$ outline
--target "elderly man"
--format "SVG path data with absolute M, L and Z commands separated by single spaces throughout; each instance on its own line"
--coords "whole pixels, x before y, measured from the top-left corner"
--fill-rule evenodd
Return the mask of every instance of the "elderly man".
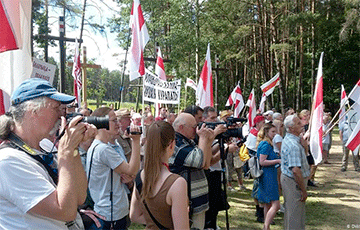
M 305 152 L 306 152 L 307 144 L 306 140 L 302 137 L 303 127 L 301 122 L 296 114 L 286 116 L 284 123 L 287 133 L 282 143 L 281 154 L 281 183 L 285 204 L 284 227 L 286 229 L 305 229 L 305 202 L 307 198 L 307 193 L 306 188 L 307 180 L 310 174 L 309 166 L 307 160 Z
M 211 145 L 215 137 L 213 130 L 205 127 L 204 123 L 201 128 L 197 128 L 197 123 L 195 119 L 191 114 L 185 113 L 181 113 L 176 119 L 173 124 L 173 126 L 176 132 L 176 146 L 172 157 L 170 157 L 169 162 L 170 168 L 172 172 L 184 175 L 185 179 L 190 180 L 188 183 L 188 187 L 190 184 L 190 194 L 192 217 L 193 223 L 191 227 L 194 228 L 203 229 L 205 224 L 205 211 L 209 209 L 208 200 L 208 185 L 204 170 L 205 169 L 209 168 L 212 156 Z M 193 140 L 198 133 L 199 139 L 198 147 Z
M 5 229 L 68 229 L 68 226 L 74 224 L 73 220 L 77 219 L 77 207 L 85 201 L 87 184 L 86 176 L 77 149 L 79 143 L 96 136 L 96 128 L 92 125 L 80 122 L 82 118 L 78 116 L 67 123 L 64 117 L 61 117 L 61 130 L 64 130 L 64 135 L 60 138 L 58 148 L 58 175 L 42 160 L 41 155 L 47 154 L 41 150 L 39 143 L 43 138 L 47 137 L 60 118 L 62 104 L 68 104 L 76 99 L 72 96 L 59 93 L 47 81 L 36 78 L 32 78 L 23 82 L 14 92 L 11 98 L 12 104 L 8 113 L 0 117 L 0 138 L 5 141 L 1 147 L 0 156 L 0 228 Z
M 129 136 L 124 134 L 128 126 L 130 126 L 131 121 L 131 117 L 130 112 L 128 109 L 124 108 L 116 111 L 115 112 L 117 118 L 119 122 L 120 130 L 119 136 L 117 139 L 117 140 L 123 149 L 124 151 L 124 153 L 128 161 L 130 160 L 131 150 L 131 140 Z

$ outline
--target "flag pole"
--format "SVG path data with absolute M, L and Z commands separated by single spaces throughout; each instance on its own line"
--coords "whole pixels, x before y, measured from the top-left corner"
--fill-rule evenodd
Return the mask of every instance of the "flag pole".
M 354 92 L 354 91 L 353 89 L 347 97 L 345 101 L 340 107 L 338 111 L 336 113 L 332 119 L 329 124 L 331 124 L 335 121 L 334 120 L 346 104 L 347 102 L 348 104 L 349 99 L 352 95 Z M 335 125 L 339 122 L 338 120 Z M 353 107 L 352 105 L 350 109 Z M 356 88 L 357 83 L 355 86 Z M 347 113 L 346 111 L 345 115 Z M 334 126 L 333 124 L 332 128 Z M 354 105 L 356 102 L 353 104 Z M 339 120 L 341 120 L 340 118 Z
M 354 106 L 356 103 L 354 103 L 339 119 L 328 129 L 327 130 L 323 136 L 326 136 L 330 131 L 331 130 L 333 129 L 335 125 L 337 125 L 342 118 L 344 118 L 347 113 L 350 112 L 350 111 Z M 346 104 L 345 102 L 344 104 Z

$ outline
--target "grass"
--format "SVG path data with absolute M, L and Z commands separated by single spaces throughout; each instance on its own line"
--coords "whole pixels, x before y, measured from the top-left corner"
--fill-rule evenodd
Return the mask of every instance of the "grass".
M 333 164 L 327 165 L 319 165 L 316 174 L 316 179 L 319 183 L 318 188 L 308 188 L 308 198 L 306 202 L 306 230 L 317 230 L 360 229 L 360 173 L 355 171 L 352 162 L 352 156 L 349 157 L 349 164 L 348 169 L 345 173 L 340 172 L 342 152 L 340 141 L 337 128 L 333 132 L 333 144 L 330 153 L 329 161 Z M 231 208 L 228 210 L 230 229 L 239 229 L 250 230 L 263 228 L 263 224 L 256 222 L 255 211 L 255 207 L 251 195 L 251 191 L 253 183 L 253 179 L 245 179 L 244 183 L 248 190 L 244 191 L 228 192 L 228 198 Z M 283 229 L 283 214 L 280 213 L 276 215 L 274 220 L 276 224 L 271 226 L 271 229 L 276 230 Z M 218 218 L 218 226 L 222 229 L 226 229 L 225 211 L 220 211 Z M 144 229 L 142 225 L 132 224 L 129 229 Z M 281 203 L 283 203 L 283 198 L 281 197 Z

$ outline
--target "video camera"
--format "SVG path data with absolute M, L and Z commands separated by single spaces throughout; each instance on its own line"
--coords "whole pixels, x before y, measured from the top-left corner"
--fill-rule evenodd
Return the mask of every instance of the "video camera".
M 240 118 L 228 117 L 226 122 L 201 122 L 198 125 L 199 129 L 201 127 L 203 123 L 204 123 L 207 125 L 205 126 L 214 130 L 216 126 L 221 124 L 226 125 L 227 129 L 224 133 L 219 134 L 216 138 L 218 139 L 223 138 L 223 139 L 227 139 L 231 137 L 235 137 L 238 138 L 243 139 L 242 130 L 242 128 L 231 128 L 238 122 L 244 122 L 248 120 L 244 118 Z
M 109 117 L 107 116 L 103 117 L 89 116 L 84 116 L 83 119 L 79 122 L 85 122 L 91 124 L 92 124 L 98 129 L 109 129 Z M 68 123 L 69 122 L 75 117 L 78 116 L 83 116 L 81 113 L 70 113 L 66 115 L 66 119 Z
M 130 132 L 130 127 L 129 125 L 126 129 L 128 134 L 137 135 L 143 134 L 142 133 L 142 128 L 143 127 L 139 126 L 140 132 Z

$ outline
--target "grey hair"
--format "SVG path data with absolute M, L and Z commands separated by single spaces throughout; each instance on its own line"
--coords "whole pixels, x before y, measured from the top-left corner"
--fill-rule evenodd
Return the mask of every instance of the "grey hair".
M 179 128 L 180 125 L 184 125 L 185 124 L 184 120 L 178 117 L 177 117 L 173 123 L 173 127 L 176 132 L 178 132 Z
M 294 126 L 295 122 L 294 124 L 294 118 L 298 117 L 297 114 L 291 114 L 293 115 L 289 115 L 285 118 L 284 122 L 284 126 L 287 132 L 291 132 L 290 131 L 289 129 Z
M 15 121 L 21 124 L 23 120 L 24 116 L 27 111 L 35 111 L 39 110 L 39 109 L 47 106 L 47 97 L 40 97 L 32 100 L 28 100 L 14 106 L 11 106 L 8 112 L 0 117 L 0 139 L 4 139 L 3 140 L 7 139 L 15 124 Z
M 275 112 L 272 117 L 273 117 L 273 120 L 275 120 L 279 118 L 281 115 L 282 117 L 282 114 L 277 112 Z

